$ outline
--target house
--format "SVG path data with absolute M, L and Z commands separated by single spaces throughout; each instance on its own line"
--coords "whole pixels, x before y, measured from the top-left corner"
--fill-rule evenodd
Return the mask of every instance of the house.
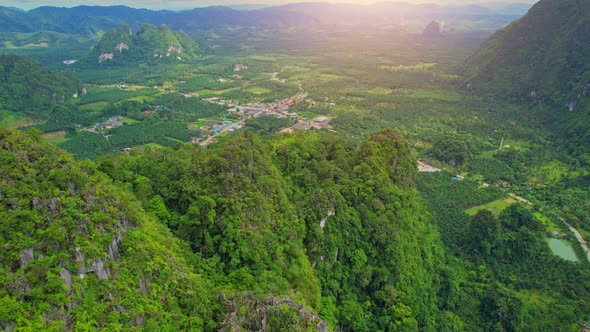
M 201 128 L 198 129 L 200 136 L 207 137 L 205 136 L 210 136 L 214 134 L 214 132 L 212 131 Z
M 318 126 L 323 127 L 327 125 L 330 120 L 330 119 L 324 116 L 320 116 L 312 120 L 312 121 L 315 126 Z
M 124 118 L 121 116 L 114 116 L 116 117 L 112 117 L 105 121 L 96 125 L 96 129 L 108 129 L 115 128 L 119 127 L 123 125 L 121 121 Z
M 204 124 L 209 127 L 214 127 L 219 125 L 219 121 L 211 120 L 204 123 Z
M 311 126 L 307 123 L 298 123 L 290 127 L 294 130 L 308 130 L 310 127 Z
M 236 72 L 243 70 L 249 69 L 247 68 L 249 67 L 245 64 L 234 64 L 234 66 L 233 71 Z
M 144 110 L 142 113 L 142 114 L 147 115 L 151 115 L 153 114 L 153 110 Z

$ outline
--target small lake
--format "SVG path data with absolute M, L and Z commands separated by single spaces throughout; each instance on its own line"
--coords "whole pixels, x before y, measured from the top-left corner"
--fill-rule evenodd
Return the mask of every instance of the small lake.
M 551 238 L 547 238 L 550 247 L 554 254 L 566 260 L 578 262 L 579 259 L 575 251 L 572 243 L 569 240 Z

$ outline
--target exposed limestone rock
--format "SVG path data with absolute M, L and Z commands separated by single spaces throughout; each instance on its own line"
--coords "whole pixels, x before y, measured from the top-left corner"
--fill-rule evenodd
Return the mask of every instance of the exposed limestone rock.
M 102 259 L 98 259 L 97 261 L 92 263 L 92 269 L 93 271 L 99 279 L 104 280 L 108 279 L 110 276 L 110 271 L 108 271 L 105 267 L 105 263 L 106 261 Z
M 143 277 L 140 278 L 139 286 L 140 290 L 145 293 L 149 290 L 148 289 L 145 281 Z
M 182 53 L 182 48 L 179 46 L 172 46 L 172 45 L 168 47 L 167 53 L 175 52 L 180 53 Z
M 108 251 L 108 260 L 113 261 L 119 262 L 120 261 L 119 252 L 119 245 L 123 238 L 122 234 L 121 233 L 117 233 L 115 237 L 111 243 L 109 244 Z
M 71 289 L 73 285 L 72 274 L 67 270 L 63 267 L 62 267 L 59 273 L 61 278 L 68 287 L 68 289 Z
M 568 111 L 570 112 L 574 111 L 576 106 L 577 106 L 577 101 L 573 100 L 571 100 L 566 103 L 566 107 L 570 110 Z
M 289 312 L 295 313 L 294 317 L 299 321 L 295 324 L 302 330 L 316 330 L 312 327 L 316 327 L 318 331 L 327 331 L 326 325 L 320 317 L 315 313 L 310 311 L 303 305 L 297 303 L 289 298 L 281 299 L 271 296 L 265 300 L 261 300 L 249 293 L 241 293 L 233 297 L 220 299 L 219 300 L 226 303 L 227 310 L 229 311 L 221 325 L 219 331 L 238 331 L 246 329 L 256 331 L 268 331 L 272 330 L 268 325 L 271 320 L 272 316 L 277 317 L 281 316 Z
M 123 50 L 129 50 L 129 46 L 127 44 L 123 43 L 120 43 L 116 45 L 115 49 L 119 51 L 121 54 Z
M 29 249 L 24 249 L 19 252 L 21 263 L 22 266 L 27 266 L 34 258 L 34 253 L 33 248 L 27 248 Z
M 6 332 L 12 332 L 15 328 L 15 326 L 16 325 L 5 322 L 0 321 L 0 329 Z
M 335 214 L 334 210 L 332 208 L 330 211 L 329 209 L 327 216 L 321 219 L 320 223 L 320 227 L 322 230 L 325 226 L 326 221 L 330 216 L 334 216 Z
M 114 54 L 112 53 L 101 53 L 98 58 L 98 62 L 101 63 L 108 60 L 112 60 L 114 56 Z

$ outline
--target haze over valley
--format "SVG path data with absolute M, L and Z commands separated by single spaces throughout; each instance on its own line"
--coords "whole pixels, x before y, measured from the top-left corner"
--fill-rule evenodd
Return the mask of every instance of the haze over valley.
M 0 330 L 7 331 L 141 330 L 169 331 L 586 331 L 590 329 L 590 216 L 589 33 L 590 3 L 574 0 L 543 0 L 517 3 L 500 1 L 291 3 L 217 2 L 156 1 L 136 2 L 4 2 L 0 10 Z

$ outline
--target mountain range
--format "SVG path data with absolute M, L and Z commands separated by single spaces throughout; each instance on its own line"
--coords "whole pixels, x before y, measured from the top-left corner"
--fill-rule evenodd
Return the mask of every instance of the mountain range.
M 364 6 L 345 4 L 315 3 L 291 4 L 245 11 L 219 6 L 192 9 L 178 12 L 163 10 L 156 11 L 118 6 L 103 7 L 91 6 L 82 6 L 71 8 L 41 7 L 25 12 L 7 7 L 0 7 L 0 32 L 18 32 L 51 31 L 82 35 L 93 35 L 127 24 L 137 30 L 144 22 L 156 25 L 165 24 L 172 28 L 192 33 L 200 30 L 228 26 L 253 26 L 329 24 L 345 20 L 350 24 L 365 22 L 368 16 L 374 24 L 391 24 L 391 17 L 415 17 L 427 20 L 433 20 L 457 17 L 473 17 L 495 15 L 513 19 L 521 15 L 528 9 L 528 5 L 499 6 L 495 5 L 446 5 L 424 4 L 416 5 L 399 2 L 391 2 Z

